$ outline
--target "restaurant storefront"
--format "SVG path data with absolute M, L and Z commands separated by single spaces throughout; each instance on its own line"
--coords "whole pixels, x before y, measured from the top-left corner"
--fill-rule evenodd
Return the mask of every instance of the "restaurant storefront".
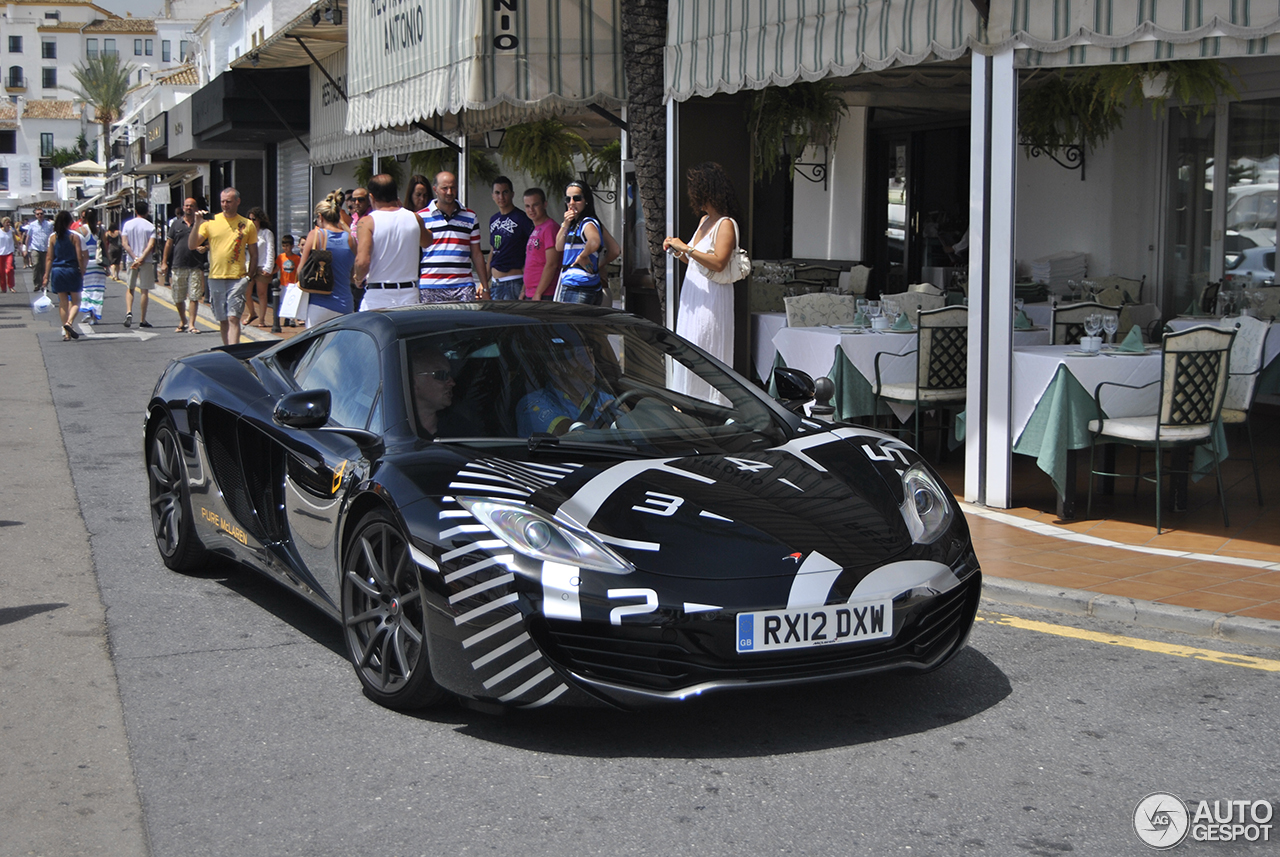
M 1202 283 L 1229 275 L 1227 266 L 1243 256 L 1273 263 L 1279 132 L 1274 111 L 1280 91 L 1280 15 L 1275 7 L 1247 0 L 1203 0 L 1194 4 L 1154 4 L 1133 0 L 1074 4 L 1031 2 L 994 6 L 962 0 L 926 3 L 746 2 L 729 6 L 697 0 L 672 0 L 669 15 L 666 80 L 671 124 L 677 128 L 725 95 L 814 80 L 835 80 L 849 107 L 835 144 L 800 159 L 822 163 L 827 182 L 794 181 L 791 256 L 866 261 L 883 289 L 929 279 L 946 241 L 967 230 L 970 323 L 965 498 L 997 507 L 1010 506 L 1012 449 L 1022 429 L 1013 410 L 1013 284 L 1032 260 L 1063 250 L 1087 254 L 1090 275 L 1119 275 L 1144 282 L 1142 299 L 1156 304 L 1166 317 L 1180 311 Z M 1220 101 L 1200 123 L 1179 107 L 1155 115 L 1143 104 L 1125 114 L 1123 127 L 1088 157 L 1086 170 L 1067 170 L 1046 158 L 1030 158 L 1019 144 L 1017 114 L 1019 89 L 1058 68 L 1203 58 L 1223 59 L 1239 74 L 1241 98 Z M 697 156 L 674 135 L 669 176 L 678 177 Z M 680 227 L 679 200 L 670 194 L 670 221 Z M 668 284 L 678 282 L 674 263 L 669 260 Z

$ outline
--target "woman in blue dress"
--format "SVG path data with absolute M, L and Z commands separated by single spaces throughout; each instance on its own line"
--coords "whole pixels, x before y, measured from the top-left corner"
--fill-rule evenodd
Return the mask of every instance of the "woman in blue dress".
M 342 213 L 341 192 L 335 191 L 318 204 L 314 210 L 320 222 L 307 236 L 298 269 L 304 270 L 310 253 L 315 249 L 327 249 L 332 254 L 334 286 L 332 293 L 327 295 L 311 293 L 307 295 L 308 305 L 306 316 L 306 327 L 310 328 L 325 321 L 354 311 L 351 284 L 351 273 L 354 265 L 356 240 L 341 222 Z
M 44 288 L 59 296 L 59 309 L 64 331 L 63 340 L 78 339 L 79 335 L 73 326 L 77 319 L 85 269 L 87 261 L 80 235 L 69 228 L 72 220 L 70 211 L 63 210 L 56 215 L 44 278 Z

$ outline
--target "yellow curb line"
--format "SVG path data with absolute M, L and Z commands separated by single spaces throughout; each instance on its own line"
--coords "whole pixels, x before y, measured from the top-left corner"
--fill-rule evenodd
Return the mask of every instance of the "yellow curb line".
M 1026 619 L 1006 614 L 979 611 L 975 621 L 1069 638 L 1123 647 L 1149 652 L 1250 668 L 1270 672 L 1280 673 L 1280 661 L 1241 655 L 1237 655 L 1206 649 L 1161 643 L 1153 641 L 1074 628 Z

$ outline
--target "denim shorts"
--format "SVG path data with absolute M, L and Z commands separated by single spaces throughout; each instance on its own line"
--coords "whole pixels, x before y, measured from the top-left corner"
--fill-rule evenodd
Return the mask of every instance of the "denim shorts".
M 516 275 L 500 279 L 494 279 L 491 284 L 489 294 L 491 300 L 521 300 L 524 293 L 523 275 Z
M 561 302 L 599 306 L 603 303 L 604 290 L 600 287 L 581 289 L 570 286 L 562 286 L 558 298 Z

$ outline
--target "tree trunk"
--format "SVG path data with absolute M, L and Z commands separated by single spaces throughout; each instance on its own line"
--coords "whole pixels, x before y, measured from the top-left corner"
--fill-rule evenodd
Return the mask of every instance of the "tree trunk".
M 665 255 L 662 248 L 666 224 L 666 109 L 663 101 L 664 79 L 664 52 L 667 27 L 668 0 L 621 0 L 624 64 L 628 93 L 627 113 L 632 157 L 634 161 L 639 193 L 646 223 L 653 279 L 658 292 L 659 301 L 665 313 Z

